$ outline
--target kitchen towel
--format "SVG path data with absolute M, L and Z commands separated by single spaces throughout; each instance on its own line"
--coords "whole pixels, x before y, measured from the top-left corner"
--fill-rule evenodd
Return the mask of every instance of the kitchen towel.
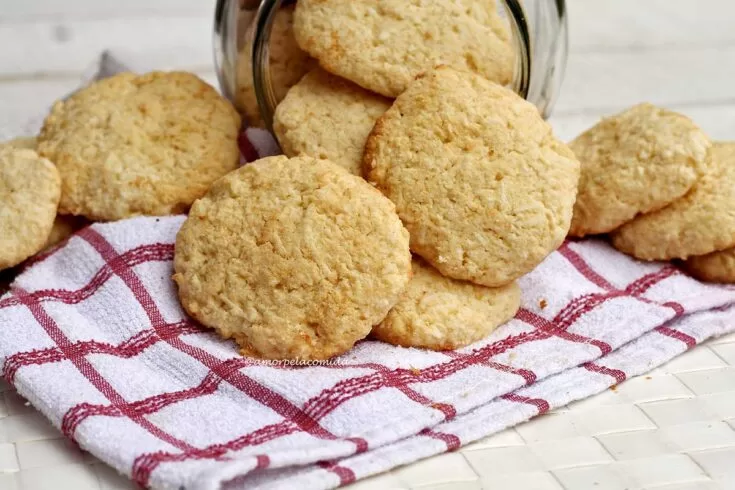
M 460 350 L 443 353 L 396 347 L 367 339 L 338 359 L 314 365 L 263 362 L 239 356 L 234 345 L 193 323 L 181 310 L 171 278 L 174 239 L 184 217 L 139 218 L 85 228 L 62 245 L 34 259 L 0 300 L 0 364 L 3 376 L 69 438 L 142 485 L 172 489 L 259 488 L 329 488 L 458 447 L 578 399 L 584 398 L 653 368 L 710 337 L 735 330 L 735 288 L 701 284 L 669 264 L 639 263 L 615 251 L 601 240 L 568 241 L 521 281 L 522 307 L 516 317 L 484 340 Z M 249 128 L 240 140 L 247 160 L 275 152 L 277 147 L 266 133 Z M 102 60 L 101 72 L 112 59 Z
M 37 259 L 16 280 L 11 291 L 0 299 L 0 363 L 4 378 L 80 446 L 145 486 L 176 489 L 253 488 L 330 488 L 436 453 L 450 450 L 648 370 L 713 335 L 735 328 L 735 289 L 699 283 L 668 264 L 635 262 L 599 240 L 568 241 L 521 281 L 522 307 L 515 318 L 482 341 L 451 353 L 406 349 L 366 339 L 340 358 L 314 365 L 263 362 L 239 356 L 234 344 L 193 323 L 181 310 L 171 277 L 175 236 L 184 216 L 134 219 L 87 227 L 57 249 Z

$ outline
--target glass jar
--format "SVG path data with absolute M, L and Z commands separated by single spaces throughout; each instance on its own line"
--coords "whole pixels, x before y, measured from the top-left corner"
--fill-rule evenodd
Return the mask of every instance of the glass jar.
M 274 109 L 289 88 L 299 80 L 303 74 L 316 65 L 316 61 L 299 49 L 290 31 L 295 0 L 218 0 L 215 13 L 214 38 L 215 63 L 221 89 L 243 115 L 247 124 L 271 129 Z M 499 17 L 505 23 L 515 55 L 514 76 L 509 86 L 520 95 L 536 105 L 544 118 L 549 116 L 561 85 L 565 68 L 568 48 L 567 12 L 564 0 L 499 0 L 497 6 Z

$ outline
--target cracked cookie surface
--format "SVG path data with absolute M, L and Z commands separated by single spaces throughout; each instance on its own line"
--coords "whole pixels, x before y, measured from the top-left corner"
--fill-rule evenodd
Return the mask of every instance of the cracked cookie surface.
M 374 327 L 371 335 L 379 340 L 406 347 L 428 348 L 434 350 L 448 350 L 460 348 L 482 339 L 515 315 L 520 305 L 520 289 L 516 282 L 497 288 L 490 288 L 463 281 L 454 280 L 443 276 L 420 258 L 414 258 L 412 265 L 413 275 L 405 292 L 383 322 Z
M 416 80 L 377 122 L 367 142 L 363 163 L 366 177 L 391 199 L 410 234 L 412 250 L 424 258 L 444 275 L 493 287 L 507 284 L 531 270 L 562 243 L 569 228 L 579 172 L 579 163 L 567 146 L 555 138 L 550 127 L 540 116 L 537 109 L 511 91 L 479 76 L 445 67 L 441 67 Z
M 684 195 L 701 175 L 711 143 L 706 135 L 686 116 L 645 103 L 633 107 L 617 115 L 606 118 L 576 138 L 569 145 L 581 163 L 580 182 L 570 232 L 574 237 L 610 232 L 636 216 L 658 210 Z
M 42 250 L 51 231 L 56 215 L 60 197 L 61 186 L 59 173 L 54 165 L 46 159 L 39 156 L 35 151 L 27 149 L 17 149 L 9 146 L 0 149 L 0 270 L 15 266 L 31 256 Z
M 233 172 L 215 183 L 205 197 L 196 202 L 177 236 L 174 264 L 181 302 L 188 313 L 226 338 L 234 338 L 245 355 L 271 359 L 324 359 L 343 353 L 368 334 L 373 326 L 381 321 L 398 300 L 409 279 L 411 271 L 408 235 L 395 212 L 394 205 L 364 180 L 327 161 L 304 157 L 277 156 L 259 160 Z
M 241 120 L 234 108 L 211 87 L 193 74 L 182 72 L 152 72 L 144 75 L 122 73 L 95 83 L 77 92 L 66 100 L 57 102 L 46 119 L 38 139 L 38 152 L 56 165 L 62 177 L 62 195 L 59 212 L 105 221 L 116 220 L 138 215 L 164 215 L 185 212 L 194 200 L 202 196 L 215 180 L 238 166 L 240 154 L 237 143 Z
M 288 93 L 285 99 L 279 104 L 274 117 L 274 131 L 285 154 L 289 156 L 304 155 L 330 160 L 356 175 L 362 175 L 362 158 L 366 140 L 376 121 L 390 106 L 391 100 L 370 92 L 348 81 L 317 68 L 302 78 Z
M 352 81 L 365 88 L 388 97 L 397 97 L 417 75 L 440 64 L 474 72 L 501 84 L 512 81 L 514 65 L 514 50 L 508 28 L 496 10 L 496 2 L 488 0 L 458 0 L 452 1 L 434 0 L 409 2 L 376 0 L 300 0 L 297 4 L 294 19 L 294 34 L 301 48 L 310 53 L 328 71 Z
M 621 227 L 611 234 L 612 243 L 618 250 L 643 260 L 657 260 L 686 259 L 691 256 L 705 255 L 735 246 L 735 184 L 735 142 L 715 142 L 710 149 L 703 176 L 696 183 L 689 192 L 669 205 L 657 211 L 639 216 Z

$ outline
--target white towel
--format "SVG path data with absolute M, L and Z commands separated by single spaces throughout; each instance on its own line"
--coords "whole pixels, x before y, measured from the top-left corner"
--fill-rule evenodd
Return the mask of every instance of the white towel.
M 552 408 L 589 395 L 654 367 L 711 336 L 735 328 L 735 289 L 698 283 L 670 265 L 638 263 L 597 240 L 567 242 L 520 282 L 524 297 L 517 317 L 484 340 L 460 350 L 444 353 L 396 347 L 367 339 L 327 366 L 270 365 L 239 356 L 235 346 L 187 319 L 180 307 L 171 277 L 174 237 L 184 218 L 139 218 L 85 228 L 63 246 L 29 266 L 0 301 L 0 363 L 4 377 L 71 439 L 139 483 L 156 488 L 195 488 L 246 487 L 318 489 L 334 487 L 424 457 L 458 447 Z

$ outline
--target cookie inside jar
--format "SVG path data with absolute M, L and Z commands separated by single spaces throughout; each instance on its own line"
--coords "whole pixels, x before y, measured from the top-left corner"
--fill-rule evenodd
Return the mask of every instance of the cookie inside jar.
M 285 97 L 289 89 L 299 81 L 308 72 L 319 64 L 298 46 L 293 34 L 293 20 L 295 8 L 295 1 L 287 1 L 274 11 L 268 43 L 267 69 L 273 95 L 278 103 Z M 236 107 L 243 115 L 246 123 L 253 127 L 266 127 L 260 111 L 253 73 L 253 43 L 258 26 L 256 12 L 248 8 L 250 2 L 240 0 L 241 7 L 237 13 L 237 33 L 236 87 L 233 96 L 233 101 Z
M 517 0 L 462 0 L 454 2 L 435 0 L 361 0 L 350 2 L 339 1 L 219 0 L 215 25 L 215 51 L 220 84 L 242 114 L 248 126 L 271 129 L 273 112 L 290 88 L 307 73 L 318 67 L 383 97 L 396 98 L 416 76 L 439 65 L 444 65 L 478 74 L 493 81 L 507 86 L 526 98 L 533 92 L 533 101 L 545 116 L 550 110 L 561 82 L 566 53 L 566 21 L 564 1 L 538 0 L 551 4 L 543 8 L 529 8 Z M 541 69 L 532 71 L 531 60 Z

